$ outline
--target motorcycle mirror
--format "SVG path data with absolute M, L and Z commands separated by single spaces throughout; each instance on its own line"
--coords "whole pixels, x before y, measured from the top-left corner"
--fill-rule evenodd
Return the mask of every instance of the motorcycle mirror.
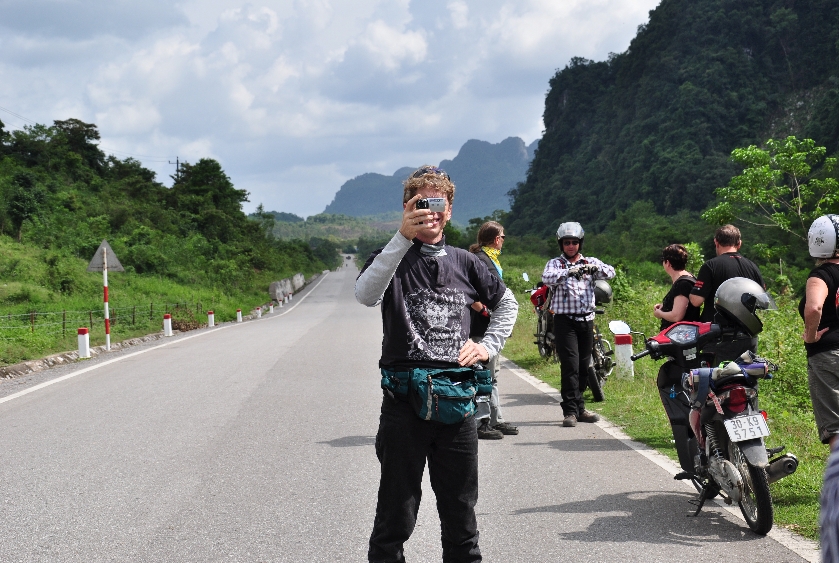
M 524 273 L 523 271 L 522 276 L 525 282 L 530 282 L 528 274 L 525 271 Z
M 626 322 L 618 320 L 614 320 L 609 322 L 609 327 L 610 331 L 614 334 L 630 334 L 631 330 L 629 326 Z

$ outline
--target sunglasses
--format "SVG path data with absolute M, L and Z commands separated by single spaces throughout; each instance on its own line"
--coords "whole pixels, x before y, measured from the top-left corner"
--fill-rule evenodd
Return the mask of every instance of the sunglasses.
M 420 178 L 427 174 L 442 175 L 446 180 L 451 181 L 449 175 L 442 169 L 437 167 L 427 166 L 418 169 L 412 174 L 411 178 Z
M 499 238 L 504 239 L 506 238 L 506 235 L 502 235 L 504 234 L 500 235 L 499 234 Z
M 563 246 L 576 246 L 580 244 L 580 240 L 563 240 Z

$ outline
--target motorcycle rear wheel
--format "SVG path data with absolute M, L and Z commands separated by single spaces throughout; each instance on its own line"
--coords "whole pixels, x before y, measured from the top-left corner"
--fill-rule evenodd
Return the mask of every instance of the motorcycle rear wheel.
M 757 534 L 766 535 L 773 527 L 773 505 L 767 475 L 765 469 L 752 466 L 748 461 L 736 442 L 729 442 L 729 459 L 735 466 L 743 479 L 744 487 L 743 497 L 739 505 L 742 513 L 750 529 Z
M 541 357 L 546 358 L 552 355 L 552 350 L 547 343 L 546 334 L 548 330 L 546 315 L 547 313 L 540 311 L 537 317 L 537 330 L 536 335 L 537 342 L 536 342 L 539 353 Z
M 605 394 L 603 390 L 603 386 L 604 380 L 599 377 L 594 361 L 594 357 L 592 356 L 587 372 L 588 385 L 592 392 L 594 402 L 601 402 L 605 400 Z

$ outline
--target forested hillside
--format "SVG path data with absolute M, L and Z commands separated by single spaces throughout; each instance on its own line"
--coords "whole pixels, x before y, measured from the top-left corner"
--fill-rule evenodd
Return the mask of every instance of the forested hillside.
M 599 63 L 576 57 L 551 79 L 544 112 L 545 131 L 525 181 L 515 191 L 507 230 L 519 234 L 550 235 L 561 220 L 577 220 L 594 232 L 600 231 L 636 201 L 650 201 L 658 214 L 672 216 L 681 211 L 702 212 L 714 199 L 714 189 L 725 185 L 738 170 L 729 158 L 732 149 L 790 135 L 811 138 L 834 154 L 839 146 L 839 4 L 834 0 L 664 0 L 650 15 L 649 24 L 640 27 L 628 50 Z
M 42 280 L 28 280 L 58 294 L 72 294 L 78 287 L 86 264 L 102 240 L 107 238 L 128 273 L 162 276 L 178 282 L 235 291 L 251 284 L 259 271 L 288 275 L 300 271 L 310 273 L 329 266 L 315 256 L 307 243 L 300 241 L 280 241 L 266 235 L 272 224 L 248 219 L 241 209 L 248 193 L 235 187 L 216 160 L 202 159 L 195 163 L 182 163 L 171 189 L 156 181 L 154 173 L 132 158 L 121 160 L 104 154 L 97 146 L 99 135 L 96 126 L 74 119 L 55 122 L 53 126 L 36 125 L 21 131 L 7 132 L 0 121 L 0 232 L 18 243 L 49 251 L 49 270 Z M 0 279 L 14 275 L 15 267 L 8 257 L 0 256 Z M 337 262 L 337 252 L 330 253 Z
M 535 149 L 535 142 L 528 146 L 519 137 L 510 137 L 496 144 L 477 140 L 467 140 L 453 160 L 444 160 L 438 165 L 449 173 L 457 187 L 453 216 L 453 220 L 465 226 L 471 218 L 489 216 L 493 211 L 510 209 L 508 192 L 524 179 Z M 400 209 L 401 184 L 414 168 L 406 167 L 398 170 L 391 176 L 369 173 L 353 178 L 341 186 L 334 199 L 325 209 L 325 214 L 340 214 L 358 217 L 387 213 Z

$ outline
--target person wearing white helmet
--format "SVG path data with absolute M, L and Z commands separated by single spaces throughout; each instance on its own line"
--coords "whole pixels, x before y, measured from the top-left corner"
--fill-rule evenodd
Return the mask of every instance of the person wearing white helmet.
M 839 438 L 839 343 L 839 312 L 836 307 L 839 296 L 839 215 L 830 214 L 820 217 L 813 222 L 808 234 L 809 255 L 817 260 L 816 266 L 809 274 L 805 289 L 805 295 L 799 306 L 799 311 L 804 320 L 804 331 L 803 338 L 808 360 L 808 382 L 814 415 L 820 440 L 830 445 L 831 451 L 824 477 L 821 498 L 820 525 L 822 562 L 839 562 Z
M 561 250 L 560 256 L 551 260 L 546 264 L 542 277 L 543 283 L 556 287 L 550 308 L 554 313 L 553 331 L 561 370 L 561 406 L 563 410 L 563 426 L 570 427 L 576 426 L 577 422 L 596 422 L 600 416 L 586 409 L 582 394 L 586 386 L 586 378 L 593 342 L 593 325 L 595 302 L 595 280 L 614 278 L 615 268 L 595 258 L 585 257 L 581 254 L 585 233 L 581 225 L 576 222 L 563 222 L 558 228 L 556 238 Z

